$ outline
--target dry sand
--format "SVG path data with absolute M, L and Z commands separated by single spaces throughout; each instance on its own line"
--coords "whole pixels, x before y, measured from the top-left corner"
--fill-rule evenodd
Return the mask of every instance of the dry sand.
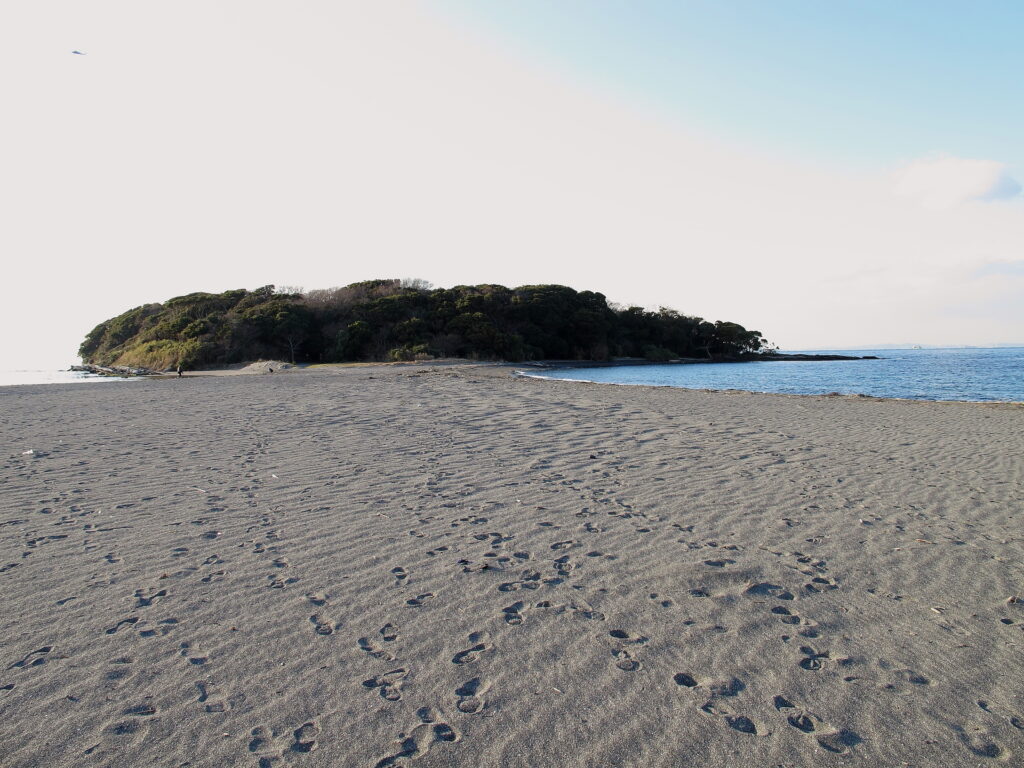
M 1024 408 L 1013 406 L 698 392 L 516 379 L 506 367 L 362 368 L 254 376 L 198 377 L 79 386 L 8 387 L 0 391 L 3 453 L 0 481 L 0 764 L 6 766 L 431 766 L 601 768 L 616 766 L 937 766 L 1024 765 L 1024 603 L 1024 539 L 1022 531 Z

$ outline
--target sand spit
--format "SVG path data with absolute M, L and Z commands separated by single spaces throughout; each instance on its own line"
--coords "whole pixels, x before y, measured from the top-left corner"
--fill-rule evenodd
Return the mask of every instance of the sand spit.
M 1024 541 L 1024 409 L 1016 406 L 780 396 L 594 385 L 514 377 L 506 367 L 359 368 L 293 372 L 286 376 L 187 377 L 89 387 L 29 386 L 0 389 L 0 763 L 6 768 L 82 766 L 429 767 L 963 766 L 1024 764 L 1024 602 Z

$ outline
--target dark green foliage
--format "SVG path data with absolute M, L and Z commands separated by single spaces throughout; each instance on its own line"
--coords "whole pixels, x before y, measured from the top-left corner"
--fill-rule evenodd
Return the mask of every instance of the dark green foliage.
M 302 294 L 276 293 L 273 286 L 215 294 L 195 293 L 129 311 L 92 329 L 79 349 L 88 363 L 138 365 L 153 368 L 192 367 L 280 357 L 298 362 L 334 362 L 358 360 L 409 360 L 452 356 L 486 359 L 523 360 L 527 359 L 602 360 L 622 356 L 661 361 L 681 357 L 724 358 L 756 352 L 765 344 L 759 333 L 728 322 L 713 323 L 661 307 L 656 313 L 637 307 L 612 309 L 602 294 L 556 285 L 532 285 L 511 289 L 497 285 L 458 286 L 439 290 L 417 281 L 375 280 Z

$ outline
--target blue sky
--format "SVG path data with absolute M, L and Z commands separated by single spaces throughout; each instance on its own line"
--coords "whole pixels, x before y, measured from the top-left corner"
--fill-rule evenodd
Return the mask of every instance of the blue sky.
M 600 87 L 614 89 L 626 99 L 643 101 L 718 136 L 797 155 L 859 166 L 885 166 L 937 152 L 969 157 L 999 158 L 1017 175 L 1024 169 L 1024 108 L 1020 78 L 1024 68 L 1024 3 L 980 1 L 858 0 L 649 0 L 643 3 L 620 0 L 515 0 L 441 0 L 441 6 L 455 17 L 483 27 L 508 44 Z
M 787 349 L 890 345 L 1024 343 L 1024 104 L 1017 81 L 1024 70 L 1024 3 L 860 2 L 513 0 L 178 0 L 173 4 L 118 0 L 11 3 L 0 31 L 0 69 L 18 74 L 0 81 L 6 118 L 0 146 L 0 247 L 14 292 L 0 305 L 0 328 L 32 328 L 3 339 L 9 360 L 67 364 L 91 327 L 134 306 L 191 292 L 278 285 L 324 288 L 380 277 L 416 277 L 441 285 L 559 283 L 604 293 L 611 301 L 739 322 Z M 38 312 L 39 294 L 61 311 Z

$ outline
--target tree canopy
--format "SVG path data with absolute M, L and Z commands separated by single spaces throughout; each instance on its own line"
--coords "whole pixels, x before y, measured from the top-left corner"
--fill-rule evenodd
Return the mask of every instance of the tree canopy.
M 78 351 L 86 364 L 125 365 L 164 369 L 180 365 L 191 368 L 275 358 L 299 362 L 379 361 L 459 357 L 493 360 L 605 360 L 615 357 L 643 357 L 655 361 L 682 357 L 735 358 L 757 352 L 765 346 L 761 334 L 730 322 L 711 322 L 662 307 L 656 312 L 633 306 L 623 308 L 610 305 L 603 294 L 556 285 L 529 285 L 511 289 L 498 285 L 459 286 L 433 289 L 423 281 L 380 279 L 324 290 L 275 290 L 273 286 L 215 294 L 195 293 L 135 308 L 97 325 L 88 335 Z

